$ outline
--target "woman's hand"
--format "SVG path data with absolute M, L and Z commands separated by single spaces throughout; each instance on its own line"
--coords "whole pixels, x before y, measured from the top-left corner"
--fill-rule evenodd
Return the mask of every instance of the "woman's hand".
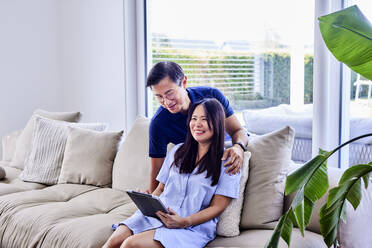
M 168 209 L 168 210 L 170 214 L 167 214 L 163 212 L 159 211 L 156 213 L 163 223 L 167 228 L 185 228 L 189 226 L 190 226 L 188 222 L 187 218 L 183 218 L 180 216 L 175 212 L 169 208 Z

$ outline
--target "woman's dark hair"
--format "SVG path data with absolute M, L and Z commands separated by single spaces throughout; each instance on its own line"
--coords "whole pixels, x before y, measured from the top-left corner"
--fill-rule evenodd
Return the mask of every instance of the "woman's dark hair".
M 189 125 L 193 113 L 197 106 L 203 106 L 207 119 L 209 128 L 213 128 L 213 134 L 208 152 L 198 161 L 198 174 L 207 171 L 206 178 L 211 177 L 212 181 L 212 186 L 217 184 L 220 176 L 221 168 L 221 160 L 224 150 L 225 114 L 224 109 L 220 103 L 215 99 L 211 98 L 207 98 L 194 104 L 190 108 L 188 114 L 187 122 Z M 180 173 L 192 173 L 196 165 L 196 161 L 198 152 L 198 143 L 193 137 L 188 124 L 188 129 L 185 142 L 179 147 L 174 156 L 174 161 L 172 165 L 179 167 Z
M 154 65 L 150 71 L 148 75 L 146 83 L 146 87 L 150 87 L 159 83 L 159 81 L 163 79 L 168 76 L 174 83 L 181 84 L 182 80 L 184 77 L 184 73 L 182 69 L 177 63 L 169 61 L 162 61 L 164 62 L 159 62 Z

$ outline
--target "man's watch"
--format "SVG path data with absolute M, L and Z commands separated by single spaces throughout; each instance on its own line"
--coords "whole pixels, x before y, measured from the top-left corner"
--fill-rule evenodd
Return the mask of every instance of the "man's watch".
M 242 148 L 245 153 L 247 150 L 243 143 L 239 142 L 234 142 L 233 145 L 237 144 Z

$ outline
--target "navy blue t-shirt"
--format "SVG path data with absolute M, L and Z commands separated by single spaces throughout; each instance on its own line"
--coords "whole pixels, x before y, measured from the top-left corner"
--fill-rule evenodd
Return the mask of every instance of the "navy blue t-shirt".
M 173 114 L 166 109 L 160 106 L 151 121 L 149 131 L 149 156 L 153 158 L 164 158 L 166 155 L 168 143 L 178 144 L 184 142 L 186 138 L 187 128 L 186 122 L 187 120 L 187 114 L 183 114 L 179 113 Z M 195 87 L 186 88 L 192 104 L 206 98 L 215 98 L 221 103 L 225 110 L 226 118 L 234 114 L 228 100 L 218 89 L 210 87 L 199 86 Z

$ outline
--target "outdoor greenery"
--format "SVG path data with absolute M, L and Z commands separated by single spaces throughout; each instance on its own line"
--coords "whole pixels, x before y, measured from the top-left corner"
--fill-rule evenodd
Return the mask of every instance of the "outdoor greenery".
M 202 53 L 186 49 L 174 48 L 169 43 L 165 48 L 163 42 L 161 46 L 153 46 L 153 62 L 154 64 L 160 61 L 173 61 L 180 64 L 188 77 L 188 86 L 194 86 L 199 85 L 217 87 L 227 96 L 233 108 L 237 111 L 249 108 L 262 108 L 274 106 L 285 103 L 288 104 L 290 100 L 290 54 L 285 52 L 276 51 L 259 54 L 242 51 L 228 54 L 224 51 L 218 50 L 207 50 Z M 312 103 L 313 95 L 312 89 L 313 81 L 313 55 L 306 55 L 304 59 L 305 73 L 305 103 Z M 255 83 L 260 85 L 261 91 L 255 90 Z M 154 112 L 158 106 L 154 99 Z M 217 75 L 220 73 L 224 73 L 224 75 Z M 255 82 L 258 78 L 259 82 Z

